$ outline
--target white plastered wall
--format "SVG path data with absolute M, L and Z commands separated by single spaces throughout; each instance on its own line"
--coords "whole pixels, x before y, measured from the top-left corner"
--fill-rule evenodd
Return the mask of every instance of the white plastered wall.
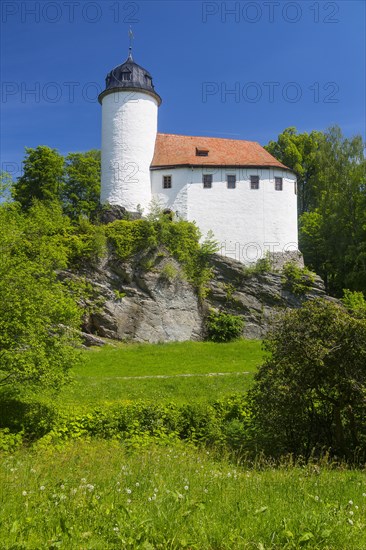
M 102 129 L 101 202 L 123 206 L 130 211 L 135 211 L 140 207 L 146 211 L 151 201 L 151 190 L 150 165 L 153 158 L 157 129 L 158 104 L 155 98 L 142 92 L 134 91 L 119 91 L 105 96 L 102 100 Z
M 298 244 L 297 215 L 297 197 L 295 193 L 296 176 L 289 171 L 275 168 L 219 168 L 214 169 L 183 167 L 163 170 L 152 170 L 152 194 L 165 207 L 170 209 L 185 219 L 196 222 L 204 237 L 210 229 L 219 243 L 221 253 L 245 263 L 253 262 L 265 255 L 266 251 L 279 252 L 290 250 L 297 250 Z M 202 175 L 213 173 L 212 189 L 203 189 Z M 230 174 L 236 176 L 236 189 L 227 189 L 226 177 Z M 250 189 L 250 175 L 259 175 L 259 190 Z M 162 183 L 164 175 L 172 175 L 172 189 L 163 189 Z M 275 177 L 283 177 L 283 191 L 275 191 Z

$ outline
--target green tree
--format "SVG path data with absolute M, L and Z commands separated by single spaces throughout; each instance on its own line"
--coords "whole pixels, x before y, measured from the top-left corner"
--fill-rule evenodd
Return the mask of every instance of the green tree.
M 84 216 L 90 218 L 96 211 L 99 205 L 101 172 L 101 158 L 100 151 L 96 150 L 91 150 L 84 153 L 71 153 L 66 157 L 65 176 L 65 184 L 63 188 L 62 198 L 65 211 L 72 219 L 76 219 L 80 216 Z
M 340 297 L 344 288 L 366 292 L 366 195 L 365 162 L 362 139 L 358 136 L 349 139 L 344 137 L 337 126 L 327 131 L 317 153 L 318 163 L 317 186 L 319 191 L 316 208 L 312 212 L 303 214 L 300 218 L 300 246 L 307 264 L 324 278 L 328 291 Z
M 290 452 L 307 456 L 314 450 L 330 449 L 339 456 L 349 457 L 360 448 L 366 448 L 366 321 L 352 316 L 342 307 L 332 302 L 318 299 L 306 302 L 301 309 L 287 311 L 281 315 L 264 341 L 264 349 L 270 354 L 254 377 L 254 386 L 249 394 L 255 429 L 261 445 L 268 453 L 278 455 Z
M 21 211 L 18 203 L 0 205 L 0 229 L 2 237 L 0 247 L 0 386 L 9 385 L 13 388 L 31 387 L 37 385 L 57 387 L 67 379 L 67 372 L 78 359 L 79 353 L 76 347 L 78 343 L 77 330 L 80 326 L 81 312 L 65 286 L 56 278 L 55 269 L 65 267 L 68 253 L 62 243 L 62 233 L 67 230 L 70 221 L 63 216 L 59 205 L 48 206 L 35 203 L 26 214 Z
M 347 287 L 353 290 L 366 292 L 366 168 L 362 138 L 358 136 L 349 139 L 344 137 L 339 127 L 335 126 L 325 132 L 297 133 L 295 128 L 288 128 L 279 136 L 277 141 L 270 142 L 266 148 L 273 155 L 293 170 L 297 174 L 299 195 L 299 246 L 304 255 L 305 264 L 322 276 L 328 292 L 338 296 L 342 295 L 343 288 Z
M 294 171 L 297 176 L 298 200 L 298 209 L 300 215 L 316 206 L 318 191 L 317 186 L 319 166 L 317 154 L 320 146 L 324 139 L 323 133 L 318 131 L 312 131 L 310 134 L 306 132 L 298 134 L 295 127 L 288 127 L 278 137 L 277 141 L 270 141 L 265 149 L 283 163 Z
M 46 146 L 39 146 L 36 148 L 26 148 L 26 155 L 23 164 L 23 174 L 16 182 L 13 189 L 13 198 L 21 204 L 23 209 L 27 210 L 35 199 L 46 201 L 56 201 L 60 200 L 63 185 L 64 169 L 64 158 L 57 151 Z
M 0 202 L 9 200 L 14 183 L 11 176 L 8 172 L 3 171 L 1 172 L 0 173 Z

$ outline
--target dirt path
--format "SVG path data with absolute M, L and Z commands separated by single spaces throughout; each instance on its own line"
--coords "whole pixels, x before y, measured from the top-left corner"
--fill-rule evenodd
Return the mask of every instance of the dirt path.
M 119 379 L 123 380 L 140 379 L 166 379 L 184 377 L 209 377 L 220 376 L 237 375 L 235 376 L 243 375 L 247 375 L 252 373 L 244 371 L 245 372 L 224 372 L 226 373 L 218 372 L 213 373 L 193 374 L 188 374 L 166 375 L 155 375 L 133 376 L 126 376 L 106 377 L 103 379 Z

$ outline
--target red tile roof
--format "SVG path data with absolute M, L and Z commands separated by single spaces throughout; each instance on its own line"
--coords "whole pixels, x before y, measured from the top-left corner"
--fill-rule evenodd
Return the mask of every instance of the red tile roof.
M 256 142 L 219 138 L 157 133 L 154 156 L 151 164 L 151 168 L 156 168 L 176 166 L 190 166 L 194 165 L 201 166 L 212 166 L 269 167 L 288 168 L 281 163 Z M 196 150 L 208 150 L 208 156 L 197 156 Z

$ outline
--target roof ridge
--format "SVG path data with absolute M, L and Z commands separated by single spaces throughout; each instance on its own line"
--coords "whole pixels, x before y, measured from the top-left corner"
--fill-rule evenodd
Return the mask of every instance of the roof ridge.
M 158 132 L 157 135 L 168 136 L 184 137 L 191 138 L 196 138 L 213 139 L 229 141 L 253 143 L 260 145 L 259 142 L 255 141 L 241 139 L 225 138 L 212 136 L 194 135 L 178 134 L 172 133 Z

